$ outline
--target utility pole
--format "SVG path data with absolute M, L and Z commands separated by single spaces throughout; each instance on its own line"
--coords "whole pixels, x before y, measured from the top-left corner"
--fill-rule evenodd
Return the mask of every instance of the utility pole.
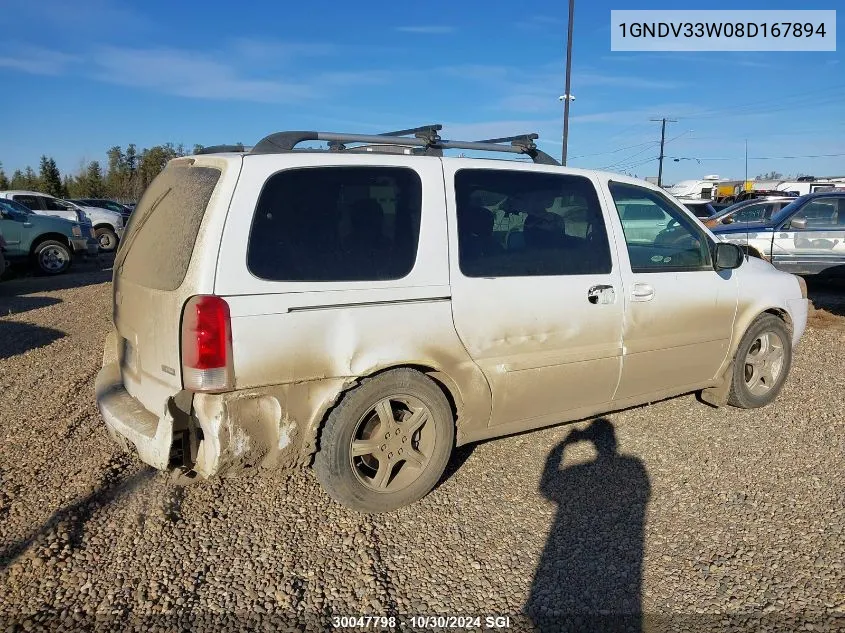
M 649 119 L 654 122 L 658 121 L 662 122 L 661 134 L 660 149 L 659 161 L 658 186 L 662 186 L 663 162 L 665 156 L 664 153 L 665 140 L 666 122 L 677 122 L 677 120 L 664 118 L 657 119 Z
M 746 189 L 748 180 L 748 142 L 745 138 L 745 180 L 743 184 L 743 191 Z
M 561 164 L 566 167 L 567 159 L 568 131 L 570 102 L 572 99 L 570 92 L 571 84 L 570 80 L 571 76 L 572 44 L 573 34 L 574 4 L 575 0 L 569 0 L 568 35 L 567 33 L 565 84 L 563 125 L 562 144 L 562 159 Z

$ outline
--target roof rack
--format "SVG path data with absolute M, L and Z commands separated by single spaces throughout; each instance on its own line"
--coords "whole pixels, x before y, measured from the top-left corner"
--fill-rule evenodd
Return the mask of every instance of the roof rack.
M 297 145 L 306 141 L 324 141 L 328 143 L 329 151 L 374 151 L 372 147 L 368 150 L 363 146 L 384 146 L 391 145 L 418 148 L 415 153 L 433 156 L 441 156 L 444 149 L 458 149 L 525 154 L 538 164 L 559 165 L 558 161 L 539 149 L 534 142 L 539 136 L 535 133 L 478 141 L 443 140 L 440 136 L 441 124 L 433 124 L 413 128 L 379 134 L 357 134 L 311 131 L 287 131 L 274 133 L 261 139 L 248 153 L 253 154 L 268 154 L 294 151 Z M 244 151 L 243 147 L 236 150 L 216 150 L 219 151 Z

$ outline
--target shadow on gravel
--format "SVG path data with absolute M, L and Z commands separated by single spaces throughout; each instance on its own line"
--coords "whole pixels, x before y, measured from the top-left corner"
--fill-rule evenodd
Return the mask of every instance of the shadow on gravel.
M 632 633 L 642 631 L 641 594 L 645 512 L 650 494 L 649 478 L 645 466 L 638 458 L 618 454 L 614 426 L 607 419 L 598 418 L 584 431 L 574 430 L 549 453 L 539 489 L 544 496 L 558 504 L 559 508 L 533 581 L 530 595 L 523 610 L 538 631 L 623 631 Z M 566 447 L 581 441 L 592 442 L 597 452 L 596 460 L 560 468 Z
M 809 325 L 819 328 L 832 327 L 845 327 L 845 279 L 824 279 L 816 280 L 807 278 L 808 290 L 808 297 L 812 303 L 808 319 Z
M 98 509 L 118 499 L 131 493 L 156 475 L 156 471 L 151 468 L 142 470 L 127 477 L 123 477 L 128 465 L 124 458 L 112 459 L 112 464 L 103 476 L 96 490 L 72 504 L 58 510 L 38 529 L 25 538 L 18 541 L 0 551 L 0 572 L 11 565 L 34 544 L 44 539 L 52 532 L 59 532 L 62 543 L 69 546 L 70 550 L 75 550 L 81 545 L 86 523 Z
M 61 299 L 54 297 L 30 296 L 7 297 L 0 295 L 0 317 L 4 316 L 15 315 L 53 305 L 63 302 Z
M 0 326 L 0 360 L 21 354 L 50 344 L 54 341 L 67 336 L 64 332 L 57 330 L 20 322 L 10 321 L 1 321 Z
M 454 449 L 444 472 L 434 489 L 438 488 L 451 478 L 464 464 L 468 460 L 477 445 L 474 442 L 473 444 L 465 445 Z
M 0 283 L 0 314 L 5 314 L 4 303 L 7 297 L 16 297 L 33 293 L 55 291 L 103 283 L 112 281 L 111 263 L 105 261 L 101 264 L 83 264 L 78 267 L 74 266 L 69 272 L 55 276 L 20 276 Z

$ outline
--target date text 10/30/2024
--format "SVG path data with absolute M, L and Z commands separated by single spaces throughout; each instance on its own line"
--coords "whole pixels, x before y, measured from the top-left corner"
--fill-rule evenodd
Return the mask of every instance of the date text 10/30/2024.
M 333 616 L 332 621 L 333 628 L 347 628 L 358 629 L 362 628 L 391 629 L 396 628 L 407 629 L 442 629 L 446 628 L 463 629 L 476 629 L 480 627 L 492 629 L 509 629 L 511 624 L 509 616 L 439 616 L 412 616 L 401 618 L 390 616 Z

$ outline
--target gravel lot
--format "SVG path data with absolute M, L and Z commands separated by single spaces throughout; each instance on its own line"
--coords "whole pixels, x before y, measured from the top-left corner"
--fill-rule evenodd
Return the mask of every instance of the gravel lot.
M 105 628 L 205 630 L 291 626 L 316 630 L 331 628 L 333 615 L 393 615 L 406 624 L 414 614 L 508 615 L 511 630 L 531 630 L 529 615 L 541 630 L 564 630 L 582 614 L 642 612 L 642 617 L 583 619 L 580 630 L 702 630 L 842 630 L 845 625 L 845 352 L 843 291 L 818 291 L 817 302 L 830 312 L 817 314 L 795 355 L 792 374 L 777 404 L 760 411 L 710 408 L 687 396 L 585 422 L 489 442 L 457 453 L 440 487 L 417 504 L 396 513 L 366 518 L 344 510 L 324 497 L 310 471 L 221 480 L 182 487 L 114 448 L 98 416 L 92 392 L 110 312 L 109 271 L 86 270 L 54 279 L 17 279 L 0 286 L 0 630 L 77 629 L 98 619 Z

